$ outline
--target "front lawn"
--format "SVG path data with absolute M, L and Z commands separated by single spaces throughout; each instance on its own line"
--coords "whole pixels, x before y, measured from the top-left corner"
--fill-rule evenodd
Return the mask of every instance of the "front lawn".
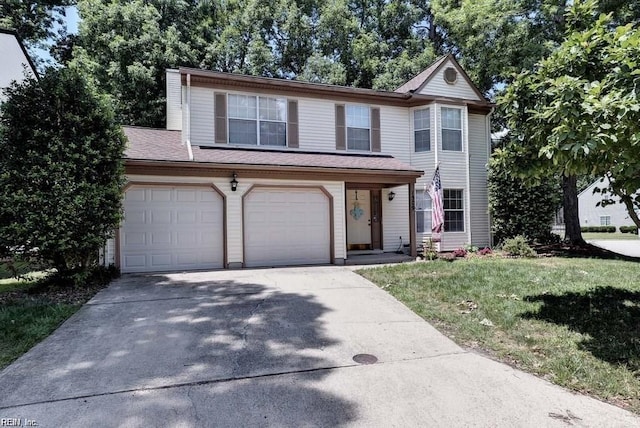
M 593 240 L 634 240 L 638 241 L 639 239 L 637 234 L 614 232 L 616 233 L 603 233 L 583 232 L 582 235 L 584 240 L 588 241 Z
M 600 398 L 640 414 L 640 263 L 614 260 L 574 259 L 554 257 L 531 259 L 481 258 L 475 257 L 452 262 L 441 261 L 406 264 L 360 270 L 360 274 L 379 285 L 464 347 L 484 349 L 498 359 L 545 378 L 556 384 Z
M 45 272 L 35 272 L 25 275 L 26 279 L 17 280 L 12 278 L 6 278 L 6 272 L 0 272 L 0 296 L 0 369 L 6 367 L 36 344 L 45 338 L 73 314 L 100 289 L 109 284 L 111 272 L 105 272 L 99 271 L 84 287 L 72 287 L 59 284 Z

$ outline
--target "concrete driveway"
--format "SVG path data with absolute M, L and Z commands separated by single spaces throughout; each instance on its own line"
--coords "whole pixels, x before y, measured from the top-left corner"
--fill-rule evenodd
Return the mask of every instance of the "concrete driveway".
M 599 247 L 609 250 L 616 253 L 628 256 L 635 257 L 640 257 L 640 240 L 590 240 L 588 242 Z
M 0 417 L 35 420 L 39 427 L 136 426 L 188 427 L 193 426 L 400 426 L 536 426 L 639 426 L 640 419 L 623 410 L 584 396 L 575 395 L 542 380 L 458 347 L 389 295 L 345 267 L 287 268 L 125 277 L 104 290 L 48 338 L 0 374 Z M 363 353 L 376 355 L 378 362 L 370 365 L 357 364 L 351 357 Z

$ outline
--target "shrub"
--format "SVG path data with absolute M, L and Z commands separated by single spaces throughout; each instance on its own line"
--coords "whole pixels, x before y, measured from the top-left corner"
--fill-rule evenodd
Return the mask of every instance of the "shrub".
M 458 248 L 452 252 L 455 257 L 465 257 L 467 254 L 467 250 L 464 248 Z
M 6 91 L 7 99 L 1 106 L 0 121 L 0 239 L 4 246 L 37 256 L 57 269 L 60 275 L 74 278 L 74 282 L 83 282 L 89 274 L 90 267 L 96 264 L 98 252 L 121 221 L 121 199 L 124 180 L 122 159 L 126 141 L 120 126 L 116 124 L 111 106 L 103 96 L 99 96 L 77 71 L 62 69 L 50 69 L 38 80 L 32 78 L 11 85 Z
M 488 247 L 486 247 L 476 252 L 481 256 L 485 256 L 491 254 L 492 254 L 492 250 Z
M 466 251 L 470 253 L 474 253 L 478 251 L 479 249 L 478 247 L 471 244 L 466 244 L 464 248 L 465 248 Z
M 536 242 L 549 236 L 554 216 L 560 202 L 560 190 L 557 179 L 550 177 L 541 178 L 540 183 L 536 185 L 525 183 L 522 179 L 515 175 L 511 171 L 517 170 L 517 165 L 526 161 L 509 151 L 497 149 L 492 156 L 489 165 L 488 183 L 489 187 L 489 205 L 495 242 L 502 243 L 505 239 L 512 238 L 523 233 Z
M 502 250 L 509 255 L 519 257 L 535 257 L 536 253 L 529 245 L 526 238 L 521 235 L 519 235 L 512 238 L 505 240 L 502 246 Z
M 638 227 L 634 225 L 635 226 L 622 226 L 619 228 L 621 233 L 625 233 L 638 234 Z
M 426 260 L 434 260 L 438 258 L 438 253 L 435 248 L 435 245 L 431 238 L 425 238 L 423 242 L 423 247 L 422 245 L 423 253 L 423 258 Z
M 616 231 L 616 227 L 614 226 L 584 226 L 586 227 L 581 227 L 581 231 L 583 232 L 592 233 L 615 233 Z

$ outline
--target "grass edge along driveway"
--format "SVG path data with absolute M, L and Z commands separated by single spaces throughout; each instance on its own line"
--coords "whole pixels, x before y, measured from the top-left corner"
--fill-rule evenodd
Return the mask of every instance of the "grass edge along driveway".
M 590 395 L 640 414 L 640 280 L 640 263 L 611 260 L 558 258 L 514 259 L 495 257 L 472 257 L 451 262 L 441 261 L 413 263 L 359 270 L 358 273 L 380 286 L 462 346 L 486 351 L 495 358 L 575 391 Z

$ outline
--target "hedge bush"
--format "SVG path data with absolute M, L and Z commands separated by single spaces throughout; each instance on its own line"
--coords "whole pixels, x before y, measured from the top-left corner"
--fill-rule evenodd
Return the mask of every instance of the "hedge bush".
M 518 155 L 505 150 L 497 149 L 492 156 L 489 165 L 488 183 L 489 187 L 489 203 L 494 237 L 497 244 L 519 235 L 526 235 L 531 242 L 548 242 L 553 239 L 551 227 L 555 213 L 560 203 L 560 188 L 557 179 L 551 176 L 540 180 L 539 185 L 528 184 L 511 171 L 517 170 L 516 166 L 526 160 L 518 159 Z
M 581 227 L 581 231 L 583 232 L 602 233 L 615 233 L 616 231 L 616 227 L 614 226 L 587 226 L 585 227 Z
M 632 226 L 621 226 L 619 229 L 621 233 L 625 233 L 638 234 L 638 227 L 634 225 Z

